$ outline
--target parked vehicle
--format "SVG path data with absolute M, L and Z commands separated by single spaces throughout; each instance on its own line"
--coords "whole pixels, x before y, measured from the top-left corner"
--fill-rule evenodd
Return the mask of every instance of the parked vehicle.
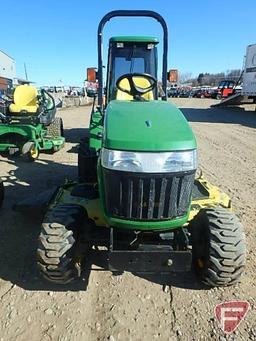
M 180 90 L 179 97 L 182 98 L 186 98 L 190 97 L 190 91 L 186 90 L 182 90 L 181 92 Z
M 220 82 L 218 86 L 218 92 L 221 96 L 221 98 L 225 98 L 233 94 L 235 89 L 236 83 L 234 80 L 224 80 Z
M 192 97 L 199 98 L 210 98 L 211 96 L 210 90 L 208 89 L 201 88 L 203 89 L 199 89 L 194 92 L 193 91 Z
M 91 87 L 87 88 L 86 89 L 86 93 L 88 97 L 96 97 L 97 95 L 97 88 Z
M 12 104 L 8 99 L 2 99 L 0 114 L 0 152 L 7 153 L 11 155 L 20 154 L 29 161 L 33 161 L 38 158 L 40 151 L 57 151 L 64 146 L 65 140 L 63 136 L 63 126 L 62 119 L 55 116 L 56 110 L 54 98 L 44 90 L 37 91 L 35 87 L 27 85 L 20 85 L 15 88 Z
M 178 96 L 178 92 L 176 87 L 170 87 L 172 88 L 168 88 L 167 91 L 167 96 L 170 97 L 176 97 Z
M 211 94 L 211 98 L 215 99 L 219 99 L 226 98 L 235 94 L 236 93 L 241 91 L 241 86 L 236 84 L 238 83 L 237 82 L 232 80 L 224 80 L 219 83 L 218 88 L 214 90 Z

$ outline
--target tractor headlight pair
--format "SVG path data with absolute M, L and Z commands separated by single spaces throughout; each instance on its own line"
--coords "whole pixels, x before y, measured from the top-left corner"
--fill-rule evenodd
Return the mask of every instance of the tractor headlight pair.
M 197 151 L 195 150 L 180 151 L 170 152 L 137 152 L 123 151 L 111 150 L 103 148 L 101 152 L 101 161 L 104 168 L 121 171 L 133 172 L 150 173 L 163 173 L 182 172 L 196 170 L 197 166 Z

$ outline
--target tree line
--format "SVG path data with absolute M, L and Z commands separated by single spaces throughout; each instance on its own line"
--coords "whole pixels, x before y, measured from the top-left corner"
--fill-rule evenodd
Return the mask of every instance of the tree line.
M 241 70 L 239 69 L 235 69 L 233 70 L 227 70 L 226 72 L 214 73 L 201 73 L 196 77 L 192 77 L 192 73 L 181 73 L 179 76 L 179 83 L 183 84 L 188 83 L 192 85 L 193 86 L 202 86 L 206 85 L 213 86 L 217 86 L 221 80 L 230 80 L 239 81 L 241 74 Z

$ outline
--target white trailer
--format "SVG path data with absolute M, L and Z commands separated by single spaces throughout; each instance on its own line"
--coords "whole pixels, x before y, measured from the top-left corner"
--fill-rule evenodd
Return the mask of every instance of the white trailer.
M 251 96 L 256 97 L 256 44 L 254 44 L 248 46 L 246 51 L 245 62 L 244 70 L 243 75 L 243 81 L 241 94 L 244 96 Z

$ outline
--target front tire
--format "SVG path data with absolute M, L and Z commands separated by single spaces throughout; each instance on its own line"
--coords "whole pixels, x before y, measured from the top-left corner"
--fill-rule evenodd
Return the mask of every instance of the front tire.
M 79 278 L 81 274 L 81 265 L 79 251 L 79 244 L 81 241 L 81 230 L 86 218 L 86 214 L 83 208 L 77 205 L 67 204 L 60 204 L 47 213 L 42 224 L 41 231 L 39 237 L 37 253 L 37 261 L 38 267 L 43 277 L 49 281 L 60 284 L 67 284 Z
M 39 155 L 39 150 L 35 143 L 33 142 L 28 142 L 24 144 L 22 148 L 22 157 L 23 157 L 25 161 L 32 162 L 33 162 L 38 159 Z
M 228 210 L 223 208 L 202 209 L 191 223 L 192 235 L 193 262 L 195 270 L 202 282 L 208 286 L 212 287 L 227 286 L 232 285 L 238 282 L 244 269 L 246 260 L 246 245 L 243 227 L 236 215 Z

